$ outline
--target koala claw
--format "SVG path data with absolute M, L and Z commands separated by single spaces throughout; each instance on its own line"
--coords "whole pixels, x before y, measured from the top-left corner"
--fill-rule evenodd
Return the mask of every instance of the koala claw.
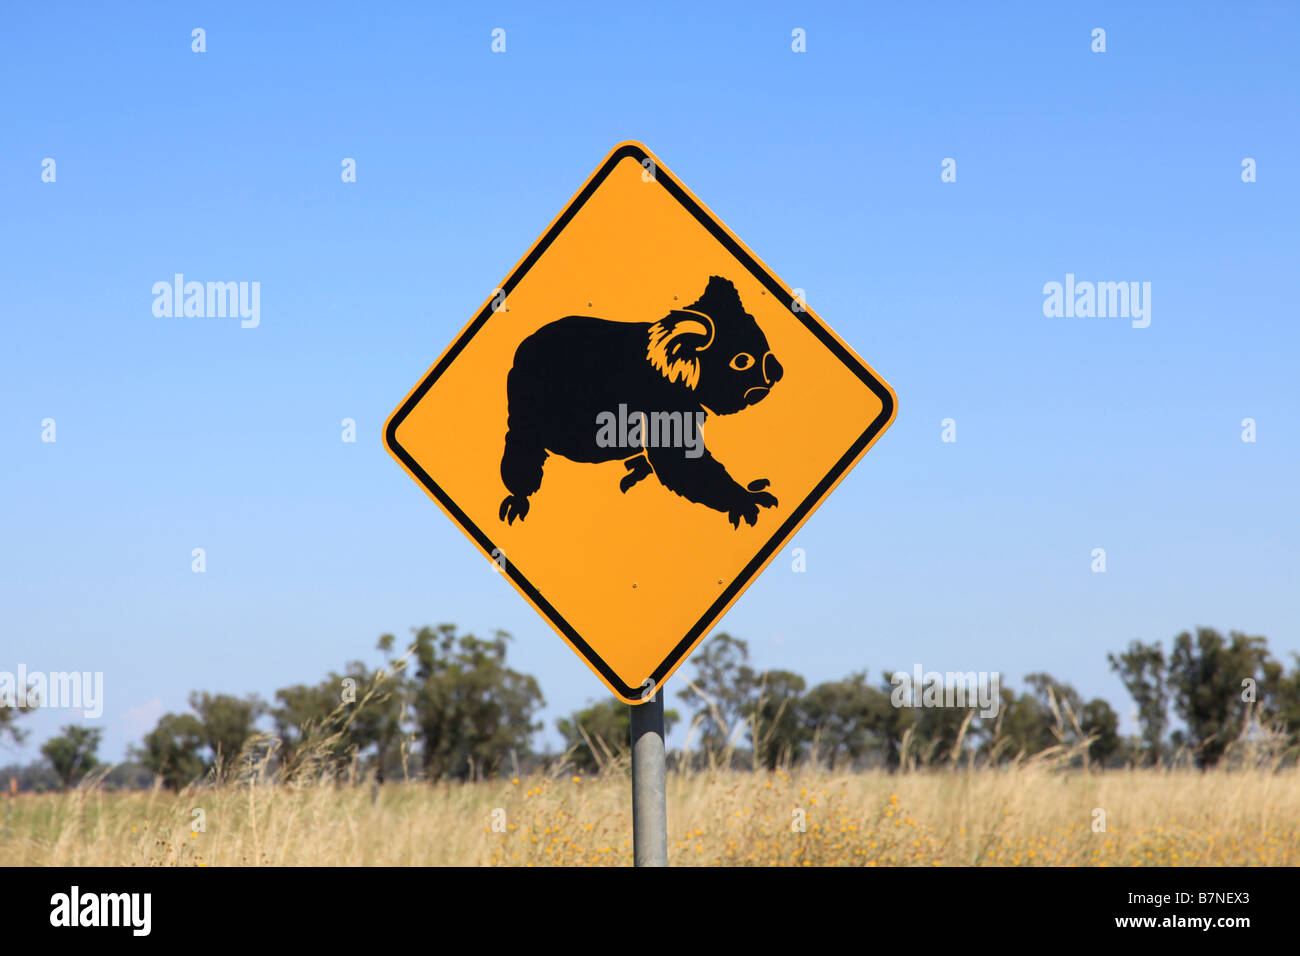
M 750 482 L 747 487 L 750 492 L 759 492 L 769 486 L 770 481 L 766 479 L 757 479 Z
M 750 491 L 745 500 L 728 510 L 728 518 L 733 527 L 738 529 L 741 518 L 750 526 L 754 526 L 757 520 L 759 508 L 775 507 L 778 503 L 777 499 L 769 493 L 762 491 Z M 764 480 L 760 480 L 763 486 L 769 484 Z M 753 482 L 751 488 L 756 484 L 760 482 Z
M 513 520 L 517 517 L 523 522 L 529 510 L 529 502 L 526 496 L 507 495 L 500 506 L 499 516 L 501 520 L 506 520 L 508 524 L 513 524 Z
M 624 462 L 625 467 L 629 473 L 621 479 L 619 486 L 621 492 L 625 493 L 638 482 L 652 473 L 652 468 L 645 456 L 637 456 Z

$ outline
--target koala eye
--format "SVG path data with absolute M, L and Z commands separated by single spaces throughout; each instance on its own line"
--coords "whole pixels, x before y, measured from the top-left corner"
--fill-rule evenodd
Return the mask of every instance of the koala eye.
M 742 352 L 737 354 L 730 362 L 730 367 L 739 371 L 743 371 L 753 366 L 756 362 L 751 354 Z

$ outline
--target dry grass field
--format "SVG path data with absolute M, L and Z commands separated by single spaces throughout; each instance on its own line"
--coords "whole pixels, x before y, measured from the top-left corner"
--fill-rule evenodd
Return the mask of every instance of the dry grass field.
M 1294 770 L 1213 772 L 1144 770 L 1093 772 L 1051 770 L 1030 765 L 1008 769 L 839 774 L 815 771 L 788 773 L 680 773 L 669 775 L 669 852 L 672 865 L 930 866 L 1007 865 L 1142 866 L 1300 864 L 1300 774 Z M 285 785 L 254 779 L 220 787 L 194 787 L 180 792 L 105 792 L 88 786 L 69 793 L 3 798 L 0 865 L 142 866 L 347 865 L 630 865 L 631 859 L 630 783 L 624 771 L 615 768 L 597 777 L 548 776 L 467 784 L 309 785 Z M 1104 831 L 1094 831 L 1097 809 L 1105 812 Z

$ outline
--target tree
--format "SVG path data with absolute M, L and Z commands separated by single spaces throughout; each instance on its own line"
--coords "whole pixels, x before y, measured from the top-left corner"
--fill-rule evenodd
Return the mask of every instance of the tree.
M 0 703 L 0 740 L 7 736 L 16 744 L 21 743 L 27 733 L 16 725 L 16 720 L 23 712 L 16 708 Z
M 826 761 L 832 770 L 843 764 L 852 767 L 862 762 L 873 749 L 885 747 L 882 717 L 890 707 L 889 695 L 867 684 L 867 671 L 852 673 L 843 680 L 822 683 L 809 690 L 802 700 L 802 708 L 808 739 L 815 747 L 815 757 Z
M 281 748 L 281 768 L 291 776 L 315 759 L 325 760 L 336 773 L 341 773 L 356 759 L 368 759 L 379 782 L 383 782 L 386 762 L 394 743 L 401 734 L 401 721 L 405 705 L 400 687 L 383 670 L 369 671 L 361 661 L 352 661 L 341 675 L 333 672 L 318 685 L 296 685 L 276 691 L 277 706 L 269 710 Z
M 1228 744 L 1245 730 L 1246 703 L 1243 693 L 1243 680 L 1268 686 L 1276 683 L 1281 668 L 1269 657 L 1266 638 L 1233 631 L 1227 642 L 1216 630 L 1198 627 L 1195 636 L 1185 630 L 1175 638 L 1169 666 L 1169 681 L 1175 710 L 1185 723 L 1187 744 L 1194 748 L 1196 763 L 1203 769 L 1218 764 Z
M 1266 717 L 1278 721 L 1293 741 L 1300 736 L 1300 654 L 1293 654 L 1293 667 L 1283 674 L 1279 665 L 1277 676 L 1268 699 L 1265 711 Z
M 1119 655 L 1107 654 L 1111 669 L 1118 674 L 1136 705 L 1148 762 L 1158 764 L 1161 759 L 1166 728 L 1168 724 L 1168 690 L 1166 684 L 1166 661 L 1159 642 L 1152 645 L 1145 645 L 1138 641 L 1132 641 L 1127 650 Z
M 332 746 L 325 744 L 325 738 L 334 738 L 337 734 L 338 712 L 341 705 L 341 681 L 333 675 L 317 685 L 295 685 L 277 690 L 275 695 L 278 705 L 269 710 L 275 733 L 280 742 L 280 764 L 291 776 L 309 755 L 314 737 L 320 749 L 328 749 L 327 757 L 336 762 L 340 759 L 340 740 L 331 739 Z
M 595 772 L 609 759 L 617 757 L 629 751 L 631 731 L 631 706 L 612 696 L 581 710 L 556 720 L 556 728 L 564 739 L 566 752 L 571 752 L 574 766 L 581 771 Z M 665 709 L 664 715 L 665 733 L 669 733 L 681 717 L 675 710 Z
M 698 731 L 701 750 L 708 755 L 721 754 L 732 743 L 744 716 L 744 710 L 756 676 L 748 664 L 749 655 L 747 642 L 719 632 L 710 638 L 694 657 L 695 676 L 678 694 L 679 698 L 698 710 L 694 720 L 694 729 Z
M 1102 752 L 1108 755 L 1119 745 L 1116 733 L 1117 719 L 1107 703 L 1099 698 L 1085 704 L 1077 691 L 1070 684 L 1062 682 L 1043 672 L 1026 675 L 1025 681 L 1033 692 L 1045 717 L 1049 722 L 1048 729 L 1055 742 L 1067 747 L 1075 747 L 1094 732 L 1105 736 L 1106 740 L 1099 739 L 1090 743 L 1088 757 L 1092 759 Z
M 909 706 L 895 706 L 893 701 L 894 683 L 894 672 L 885 671 L 882 675 L 880 692 L 883 697 L 883 703 L 878 703 L 872 715 L 872 727 L 883 746 L 883 757 L 886 768 L 893 772 L 901 767 L 903 755 L 902 744 L 909 731 L 914 731 L 916 722 L 915 709 Z
M 981 750 L 994 762 L 998 763 L 1021 756 L 1030 756 L 1040 753 L 1057 744 L 1057 739 L 1053 733 L 1053 718 L 1049 708 L 1033 693 L 1016 694 L 1012 688 L 1003 686 L 1000 690 L 999 710 L 991 728 L 982 723 L 979 733 Z
M 992 731 L 980 731 L 985 740 L 981 748 L 998 762 L 1021 755 L 1032 756 L 1055 746 L 1076 747 L 1086 738 L 1095 737 L 1088 745 L 1087 756 L 1089 760 L 1104 764 L 1119 751 L 1121 744 L 1117 731 L 1118 719 L 1106 701 L 1097 698 L 1084 703 L 1075 688 L 1045 673 L 1037 672 L 1025 677 L 1030 692 L 1018 695 L 1009 688 L 1002 688 L 999 712 Z
M 770 771 L 783 764 L 795 764 L 801 757 L 808 735 L 801 696 L 806 687 L 805 678 L 788 670 L 761 671 L 746 689 L 746 698 L 740 712 L 749 725 L 748 734 L 754 758 Z
M 142 747 L 137 750 L 137 758 L 162 778 L 165 785 L 173 791 L 189 784 L 203 774 L 205 765 L 200 753 L 204 745 L 204 727 L 195 715 L 169 713 L 162 716 L 154 730 L 145 736 Z
M 17 725 L 17 719 L 35 709 L 36 705 L 29 693 L 20 703 L 15 686 L 11 685 L 0 690 L 0 741 L 7 737 L 15 744 L 21 744 L 28 733 Z
M 373 746 L 374 762 L 378 783 L 384 781 L 390 765 L 400 760 L 396 765 L 405 775 L 405 758 L 401 746 L 408 707 L 409 685 L 402 680 L 408 661 L 404 655 L 390 660 L 387 668 L 375 671 L 366 698 L 361 698 L 363 706 L 357 717 L 356 738 Z M 383 635 L 378 642 L 378 649 L 388 653 L 392 650 L 392 635 Z
M 1062 682 L 1044 672 L 1035 672 L 1025 676 L 1025 683 L 1040 703 L 1052 716 L 1053 720 L 1059 727 L 1072 730 L 1071 714 L 1076 720 L 1082 705 L 1080 695 L 1070 684 Z
M 1122 749 L 1123 745 L 1118 732 L 1118 717 L 1107 701 L 1100 698 L 1094 698 L 1083 705 L 1080 717 L 1080 723 L 1085 735 L 1096 738 L 1090 743 L 1088 750 L 1089 759 L 1103 766 L 1107 765 Z
M 190 695 L 189 702 L 202 726 L 203 743 L 210 752 L 209 766 L 225 768 L 240 755 L 245 745 L 256 732 L 255 722 L 265 711 L 265 705 L 255 696 L 240 698 L 230 695 L 195 691 Z
M 43 756 L 48 760 L 58 777 L 63 788 L 70 788 L 74 782 L 99 766 L 96 754 L 102 735 L 102 730 L 69 725 L 62 728 L 62 734 L 46 741 L 40 749 Z
M 19 792 L 28 792 L 43 793 L 59 789 L 60 785 L 59 778 L 47 760 L 40 759 L 24 765 L 13 764 L 0 768 L 0 779 L 7 787 L 11 779 L 16 780 Z
M 912 743 L 908 751 L 916 755 L 922 764 L 939 763 L 954 759 L 961 754 L 957 752 L 959 741 L 964 745 L 963 726 L 967 735 L 976 711 L 973 707 L 942 706 L 938 707 L 924 707 L 912 709 Z
M 457 636 L 455 625 L 445 624 L 433 629 L 427 627 L 416 630 L 413 651 L 416 668 L 408 688 L 417 736 L 421 739 L 424 770 L 430 782 L 450 776 L 463 780 L 493 775 L 510 753 L 527 754 L 532 734 L 542 726 L 531 718 L 545 704 L 536 679 L 508 668 L 505 662 L 509 635 L 499 630 L 490 641 L 467 635 Z
M 134 752 L 135 757 L 161 777 L 169 788 L 177 790 L 211 770 L 225 771 L 239 754 L 256 731 L 255 722 L 266 707 L 255 695 L 245 698 L 195 691 L 188 697 L 193 714 L 165 714 Z

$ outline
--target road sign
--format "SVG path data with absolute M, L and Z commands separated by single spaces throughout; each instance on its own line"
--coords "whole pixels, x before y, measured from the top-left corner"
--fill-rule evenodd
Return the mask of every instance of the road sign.
M 613 150 L 390 417 L 384 435 L 390 453 L 622 701 L 638 703 L 667 679 L 889 425 L 897 409 L 893 391 L 807 305 L 800 290 L 786 286 L 642 144 L 627 141 Z

